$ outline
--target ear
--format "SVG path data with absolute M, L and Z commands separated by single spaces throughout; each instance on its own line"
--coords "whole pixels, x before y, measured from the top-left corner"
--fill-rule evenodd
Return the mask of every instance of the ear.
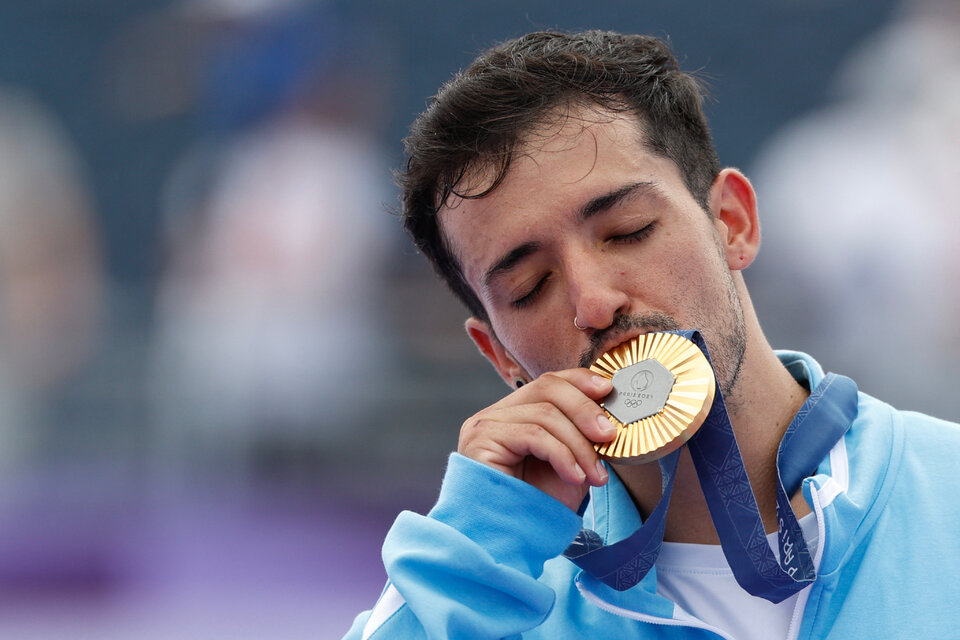
M 748 179 L 739 170 L 732 168 L 724 168 L 715 180 L 710 193 L 711 210 L 728 265 L 731 270 L 741 270 L 750 265 L 758 253 L 760 242 L 760 231 L 755 192 Z
M 465 324 L 466 332 L 482 354 L 487 358 L 507 385 L 514 389 L 517 379 L 529 382 L 529 377 L 523 369 L 514 359 L 504 346 L 500 343 L 489 324 L 475 317 L 470 317 Z

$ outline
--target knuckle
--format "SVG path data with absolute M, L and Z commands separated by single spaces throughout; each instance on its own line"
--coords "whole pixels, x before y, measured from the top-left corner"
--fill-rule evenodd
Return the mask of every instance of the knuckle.
M 489 425 L 491 421 L 489 418 L 481 415 L 475 415 L 463 423 L 460 433 L 461 435 L 461 441 L 475 437 L 478 433 L 482 433 Z
M 541 425 L 533 423 L 528 423 L 520 426 L 520 430 L 524 433 L 525 436 L 531 439 L 542 439 L 548 433 Z
M 568 384 L 564 377 L 558 372 L 553 371 L 547 372 L 541 375 L 539 379 L 541 380 L 543 385 L 553 388 L 563 385 L 567 385 Z
M 598 413 L 601 406 L 596 402 L 588 398 L 583 398 L 577 405 L 577 412 L 581 415 L 584 420 L 593 420 Z
M 562 415 L 562 411 L 553 403 L 548 401 L 542 401 L 535 403 L 532 407 L 541 418 L 553 419 Z

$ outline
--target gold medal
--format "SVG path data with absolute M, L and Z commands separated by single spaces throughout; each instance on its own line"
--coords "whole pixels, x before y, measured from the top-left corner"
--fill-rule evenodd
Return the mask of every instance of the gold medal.
M 612 442 L 595 444 L 598 453 L 613 462 L 641 464 L 660 458 L 682 446 L 703 424 L 713 404 L 716 382 L 714 371 L 702 351 L 689 339 L 677 334 L 657 332 L 638 336 L 606 352 L 590 367 L 592 371 L 613 381 L 614 389 L 601 403 L 606 415 L 617 427 L 617 436 Z

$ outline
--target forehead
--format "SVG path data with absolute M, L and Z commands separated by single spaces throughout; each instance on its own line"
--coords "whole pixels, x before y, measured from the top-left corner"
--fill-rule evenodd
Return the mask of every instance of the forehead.
M 642 128 L 635 117 L 594 108 L 582 108 L 559 113 L 528 133 L 514 154 L 509 170 L 499 185 L 489 193 L 478 198 L 451 196 L 438 213 L 440 227 L 446 243 L 460 265 L 467 281 L 478 293 L 481 273 L 510 243 L 534 238 L 546 227 L 555 228 L 552 223 L 572 220 L 578 207 L 591 198 L 630 182 L 645 180 L 661 182 L 672 174 L 679 180 L 679 174 L 672 162 L 649 152 L 643 143 Z M 495 179 L 495 169 L 486 165 L 466 174 L 457 192 L 468 195 L 488 190 Z
M 639 120 L 631 114 L 614 112 L 594 105 L 571 105 L 553 109 L 532 128 L 521 133 L 511 154 L 509 168 L 498 185 L 494 185 L 501 167 L 496 161 L 468 167 L 455 191 L 469 198 L 475 194 L 486 197 L 487 192 L 502 192 L 533 177 L 533 172 L 554 180 L 575 177 L 568 174 L 575 173 L 579 165 L 582 173 L 576 178 L 583 178 L 593 166 L 602 147 L 605 155 L 613 153 L 634 153 L 643 149 L 643 132 Z M 445 204 L 445 208 L 454 208 L 459 202 L 455 194 Z M 571 164 L 572 159 L 582 160 L 579 164 Z M 562 160 L 563 167 L 558 166 L 557 160 Z

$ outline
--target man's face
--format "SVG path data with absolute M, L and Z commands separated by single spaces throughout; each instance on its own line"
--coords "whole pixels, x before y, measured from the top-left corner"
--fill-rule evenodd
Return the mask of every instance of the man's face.
M 497 340 L 528 376 L 590 364 L 604 351 L 636 335 L 655 330 L 700 329 L 708 345 L 722 390 L 728 394 L 736 379 L 746 340 L 741 306 L 721 243 L 722 224 L 711 220 L 689 192 L 673 162 L 650 153 L 641 145 L 638 124 L 629 116 L 584 110 L 538 131 L 515 158 L 503 183 L 485 198 L 450 200 L 440 213 L 441 229 L 460 263 L 466 279 L 484 305 Z M 484 176 L 477 175 L 472 186 L 482 189 Z M 587 330 L 581 331 L 574 326 L 574 316 Z

